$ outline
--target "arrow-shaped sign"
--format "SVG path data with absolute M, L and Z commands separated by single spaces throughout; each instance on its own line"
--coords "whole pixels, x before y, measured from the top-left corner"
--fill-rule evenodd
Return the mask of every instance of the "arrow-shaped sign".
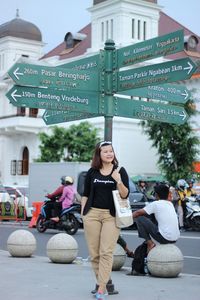
M 126 90 L 138 88 L 151 85 L 155 85 L 183 80 L 189 79 L 195 71 L 197 67 L 190 58 L 185 58 L 162 63 L 160 64 L 156 64 L 139 68 L 134 68 L 129 70 L 118 72 L 118 87 L 117 91 L 120 92 Z
M 97 72 L 86 71 L 80 70 L 75 70 L 57 67 L 52 67 L 37 65 L 20 63 L 16 63 L 8 72 L 9 76 L 13 79 L 16 84 L 24 86 L 41 87 L 46 87 L 62 89 L 70 89 L 90 91 L 99 91 L 99 77 Z
M 14 75 L 17 80 L 19 80 L 20 76 L 23 76 L 24 74 L 20 72 L 18 72 L 19 70 L 19 68 L 16 68 L 13 72 Z
M 191 98 L 191 94 L 189 90 L 183 85 L 175 84 L 165 84 L 161 85 L 153 85 L 137 89 L 122 91 L 118 94 L 128 95 L 131 96 L 140 97 L 165 101 L 176 103 L 180 103 L 184 104 L 185 103 Z
M 17 98 L 21 98 L 22 96 L 19 94 L 17 94 L 17 89 L 14 89 L 12 93 L 11 94 L 12 99 L 16 102 L 17 102 Z
M 187 65 L 189 65 L 183 68 L 184 70 L 188 70 L 187 74 L 190 74 L 191 70 L 192 72 L 193 66 L 188 60 Z
M 115 107 L 115 115 L 118 116 L 137 119 L 150 120 L 168 123 L 178 124 L 179 125 L 183 124 L 187 121 L 188 117 L 187 113 L 186 112 L 183 107 L 179 106 L 164 104 L 160 104 L 148 101 L 134 100 L 127 99 L 121 98 L 116 97 L 114 101 Z
M 182 51 L 184 48 L 184 40 L 183 29 L 178 31 L 174 32 L 161 36 L 130 45 L 126 47 L 121 48 L 117 50 L 118 58 L 118 67 L 120 68 L 135 64 L 144 61 L 163 56 L 170 55 L 170 54 Z
M 69 91 L 48 89 L 44 88 L 34 88 L 17 86 L 13 86 L 6 95 L 10 101 L 14 106 L 21 107 L 28 107 L 35 108 L 60 110 L 65 111 L 67 110 L 81 112 L 85 112 L 94 114 L 98 114 L 99 110 L 99 97 L 100 99 L 99 93 L 91 92 Z
M 97 117 L 100 115 L 96 114 L 92 114 L 84 112 L 65 111 L 47 110 L 46 110 L 43 115 L 42 117 L 46 125 L 50 125 L 55 124 L 72 121 L 76 120 L 80 120 L 85 119 Z

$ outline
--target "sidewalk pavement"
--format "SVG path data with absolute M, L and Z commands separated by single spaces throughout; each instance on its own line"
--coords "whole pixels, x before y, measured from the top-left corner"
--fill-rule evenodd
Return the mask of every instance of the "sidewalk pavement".
M 57 299 L 70 300 L 84 300 L 95 299 L 90 292 L 95 286 L 95 281 L 92 269 L 89 262 L 83 262 L 83 264 L 60 264 L 52 263 L 48 257 L 33 256 L 29 258 L 17 258 L 13 257 L 6 251 L 0 250 L 0 291 L 1 299 L 6 300 L 14 299 L 15 300 L 27 299 L 32 300 L 53 300 Z M 111 295 L 107 296 L 107 300 L 186 300 L 190 299 L 195 300 L 200 300 L 200 276 L 196 275 L 181 274 L 176 278 L 159 278 L 148 276 L 129 276 L 125 275 L 131 270 L 123 267 L 121 270 L 112 272 L 112 279 L 115 289 L 119 291 L 119 295 Z

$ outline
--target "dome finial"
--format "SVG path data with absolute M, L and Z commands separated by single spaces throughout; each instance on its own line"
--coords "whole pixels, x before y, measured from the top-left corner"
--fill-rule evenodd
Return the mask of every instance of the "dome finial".
M 17 7 L 16 12 L 16 18 L 19 18 L 19 9 Z

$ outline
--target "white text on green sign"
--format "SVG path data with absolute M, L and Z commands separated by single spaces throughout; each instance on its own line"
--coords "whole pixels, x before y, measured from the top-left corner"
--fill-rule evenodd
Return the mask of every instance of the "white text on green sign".
M 93 71 L 93 70 L 95 71 L 97 70 L 98 72 L 99 62 L 99 54 L 95 55 L 94 55 L 80 59 L 75 60 L 71 62 L 61 65 L 62 68 L 64 68 L 76 70 Z
M 153 85 L 137 89 L 122 91 L 120 94 L 138 97 L 140 97 L 165 101 L 184 104 L 185 103 L 190 99 L 191 95 L 190 91 L 183 85 L 175 84 L 164 84 L 162 85 Z
M 130 89 L 139 88 L 144 86 L 155 85 L 182 80 L 189 79 L 195 71 L 197 67 L 196 66 L 191 59 L 187 58 L 182 58 L 184 59 L 180 59 L 158 64 L 151 65 L 139 68 L 134 68 L 129 70 L 118 72 L 118 91 L 121 91 Z
M 98 93 L 92 92 L 66 91 L 41 88 L 33 88 L 29 87 L 13 86 L 6 95 L 10 101 L 14 106 L 23 107 L 27 107 L 44 109 L 67 110 L 77 111 L 81 112 L 98 113 L 99 97 Z
M 84 119 L 93 118 L 98 116 L 100 115 L 83 112 L 65 111 L 47 110 L 46 110 L 43 115 L 42 117 L 46 125 L 50 125 L 60 123 L 72 121 L 76 120 L 80 120 Z
M 68 69 L 57 67 L 52 67 L 36 65 L 28 64 L 21 64 L 17 63 L 10 69 L 8 73 L 11 78 L 19 85 L 27 86 L 46 87 L 65 89 L 69 88 L 72 89 L 76 89 L 88 91 L 99 91 L 99 83 L 98 76 L 97 72 L 81 71 L 76 71 Z
M 180 124 L 178 125 L 185 123 L 188 118 L 188 116 L 183 107 L 165 104 L 155 103 L 149 101 L 133 100 L 121 98 L 115 98 L 114 102 L 115 104 L 115 115 L 117 115 L 123 117 L 139 119 L 156 121 L 169 123 Z
M 182 51 L 184 46 L 184 42 L 183 29 L 175 32 L 151 39 L 131 45 L 118 49 L 118 67 L 120 68 L 135 64 L 144 61 L 163 56 Z

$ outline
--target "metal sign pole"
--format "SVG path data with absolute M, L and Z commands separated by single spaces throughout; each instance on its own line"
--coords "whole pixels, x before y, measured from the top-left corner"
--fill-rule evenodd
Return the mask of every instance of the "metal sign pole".
M 113 104 L 114 96 L 113 98 L 114 90 L 114 86 L 113 82 L 115 81 L 115 70 L 114 72 L 115 66 L 115 44 L 113 40 L 107 40 L 105 44 L 104 51 L 105 49 L 105 59 L 104 63 L 105 69 L 104 81 L 105 91 L 105 113 L 104 134 L 104 139 L 110 141 L 112 141 L 113 119 Z

